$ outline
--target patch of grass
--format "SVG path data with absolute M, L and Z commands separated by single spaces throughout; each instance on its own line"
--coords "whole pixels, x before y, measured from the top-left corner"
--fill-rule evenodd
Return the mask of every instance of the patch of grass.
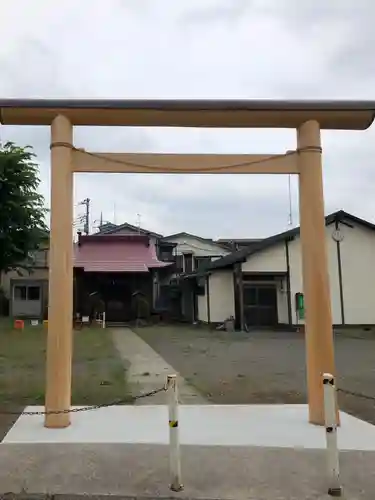
M 0 405 L 4 408 L 17 408 L 31 404 L 43 404 L 45 395 L 45 365 L 47 341 L 47 331 L 41 326 L 32 327 L 28 326 L 22 331 L 13 329 L 9 321 L 1 321 L 0 326 Z M 112 341 L 110 330 L 84 328 L 78 331 L 73 332 L 74 344 L 74 351 L 72 367 L 72 405 L 95 405 L 126 397 L 128 402 L 132 401 L 126 383 L 126 373 Z

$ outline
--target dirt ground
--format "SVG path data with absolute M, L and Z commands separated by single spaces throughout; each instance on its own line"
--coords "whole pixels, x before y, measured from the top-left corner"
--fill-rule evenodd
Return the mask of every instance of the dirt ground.
M 203 327 L 169 326 L 153 326 L 134 330 L 189 382 L 199 389 L 208 400 L 216 404 L 287 403 L 306 403 L 305 347 L 302 334 L 291 332 L 277 332 L 261 331 L 246 333 L 230 333 L 207 329 Z M 375 335 L 359 331 L 339 332 L 335 335 L 335 348 L 337 367 L 337 381 L 340 388 L 373 396 L 374 400 L 368 400 L 339 392 L 339 400 L 340 408 L 362 419 L 375 424 Z

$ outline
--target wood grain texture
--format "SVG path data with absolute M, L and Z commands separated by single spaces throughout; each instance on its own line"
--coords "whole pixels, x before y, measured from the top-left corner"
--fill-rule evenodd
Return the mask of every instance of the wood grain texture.
M 305 328 L 309 414 L 310 422 L 324 425 L 324 414 L 322 374 L 327 373 L 335 374 L 331 304 L 325 231 L 322 167 L 322 155 L 319 149 L 321 145 L 319 124 L 315 121 L 308 121 L 298 129 L 297 136 L 298 148 L 312 148 L 301 152 L 299 158 L 300 231 L 301 238 L 302 260 L 303 290 L 305 301 Z
M 73 304 L 73 174 L 71 158 L 72 150 L 66 147 L 54 147 L 51 151 L 51 217 L 50 250 L 49 300 L 48 323 L 46 389 L 46 411 L 60 411 L 70 408 L 71 398 L 72 331 Z M 51 127 L 51 136 L 52 142 L 72 142 L 72 125 L 65 116 L 57 116 L 54 120 Z M 52 414 L 45 417 L 45 425 L 49 427 L 67 427 L 70 423 L 70 414 Z

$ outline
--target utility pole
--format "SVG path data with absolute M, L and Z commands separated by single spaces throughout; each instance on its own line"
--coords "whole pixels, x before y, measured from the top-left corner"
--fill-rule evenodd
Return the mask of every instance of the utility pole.
M 84 217 L 83 217 L 85 222 L 84 223 L 84 233 L 87 235 L 89 235 L 90 229 L 90 198 L 86 198 L 79 204 L 81 205 L 85 205 L 86 209 L 86 211 Z
M 141 234 L 141 214 L 138 213 L 137 216 L 137 221 L 138 233 Z

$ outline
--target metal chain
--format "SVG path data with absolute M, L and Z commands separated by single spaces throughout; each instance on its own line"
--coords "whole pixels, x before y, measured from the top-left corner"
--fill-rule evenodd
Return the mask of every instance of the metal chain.
M 375 401 L 375 397 L 361 393 L 347 390 L 346 389 L 338 388 L 337 387 L 337 391 L 347 395 L 349 395 L 367 400 L 374 401 Z
M 109 403 L 105 403 L 76 408 L 66 409 L 67 410 L 43 411 L 28 411 L 24 412 L 6 411 L 0 410 L 0 415 L 14 415 L 18 416 L 23 415 L 29 416 L 40 415 L 47 415 L 58 414 L 75 413 L 94 410 L 106 407 L 109 407 L 122 404 L 129 402 L 129 398 L 120 398 Z M 151 391 L 147 393 L 142 393 L 138 395 L 132 397 L 133 401 L 143 398 L 149 397 L 168 390 L 166 386 Z
M 136 396 L 134 396 L 134 400 L 136 400 L 151 396 L 155 395 L 162 392 L 167 391 L 167 388 L 165 384 L 162 388 L 156 389 L 147 393 L 143 393 Z
M 68 410 L 44 411 L 28 411 L 24 412 L 6 411 L 0 410 L 0 415 L 17 415 L 15 416 L 23 415 L 30 416 L 39 415 L 43 416 L 44 415 L 58 414 L 75 413 L 94 410 L 106 407 L 109 407 L 117 405 L 125 404 L 129 402 L 129 398 L 120 398 L 109 403 L 105 403 L 76 408 L 66 409 Z M 337 388 L 337 391 L 347 395 L 349 395 L 372 401 L 375 401 L 375 397 L 352 391 L 340 388 Z M 132 397 L 134 401 L 144 398 L 153 396 L 159 393 L 164 392 L 168 389 L 165 385 L 163 387 L 156 389 L 146 393 L 142 393 L 138 395 Z

